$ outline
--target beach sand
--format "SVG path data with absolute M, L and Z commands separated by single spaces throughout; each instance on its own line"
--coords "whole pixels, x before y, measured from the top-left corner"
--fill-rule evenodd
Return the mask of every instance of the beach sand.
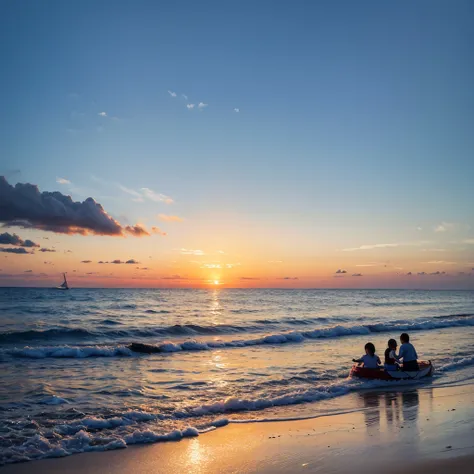
M 363 398 L 363 411 L 300 420 L 254 423 L 234 423 L 197 437 L 180 441 L 133 447 L 122 450 L 74 455 L 66 458 L 44 460 L 21 464 L 9 465 L 1 469 L 2 474 L 51 473 L 86 473 L 117 474 L 144 473 L 271 473 L 285 472 L 334 473 L 382 472 L 387 473 L 414 473 L 428 470 L 432 474 L 454 471 L 458 473 L 471 472 L 474 459 L 474 385 L 462 385 L 454 387 L 436 388 L 425 387 L 417 390 L 368 392 L 349 395 Z

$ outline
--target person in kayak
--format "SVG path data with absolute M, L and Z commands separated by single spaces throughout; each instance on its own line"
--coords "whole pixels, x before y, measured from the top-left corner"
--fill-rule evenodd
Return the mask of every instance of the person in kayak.
M 390 370 L 393 371 L 398 370 L 397 357 L 396 353 L 397 347 L 397 343 L 395 339 L 389 339 L 387 348 L 385 351 L 385 355 L 384 366 L 386 370 Z
M 365 368 L 373 369 L 377 369 L 381 363 L 380 358 L 375 354 L 376 350 L 373 343 L 370 342 L 365 345 L 365 350 L 366 354 L 359 359 L 353 359 L 353 362 L 358 363 L 363 363 Z
M 400 347 L 398 356 L 395 357 L 398 361 L 402 360 L 403 363 L 402 368 L 405 371 L 419 371 L 419 366 L 417 360 L 418 358 L 417 353 L 413 345 L 409 342 L 410 340 L 408 333 L 401 333 L 400 338 L 401 345 Z

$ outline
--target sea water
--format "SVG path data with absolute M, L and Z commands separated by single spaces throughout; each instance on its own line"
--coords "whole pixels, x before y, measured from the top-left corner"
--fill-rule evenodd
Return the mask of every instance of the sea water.
M 474 382 L 474 291 L 459 291 L 215 289 L 211 290 L 97 289 L 75 289 L 69 290 L 2 288 L 0 297 L 0 464 L 69 455 L 74 453 L 122 448 L 132 444 L 174 440 L 202 434 L 230 423 L 308 417 L 364 408 L 363 398 L 354 396 L 370 390 L 394 390 L 410 384 L 436 386 Z M 362 356 L 365 342 L 372 341 L 382 357 L 388 338 L 398 338 L 401 332 L 409 332 L 420 358 L 432 361 L 436 368 L 435 376 L 427 381 L 391 382 L 366 382 L 348 378 L 352 358 Z M 154 344 L 159 352 L 147 355 L 133 352 L 127 346 L 134 342 Z

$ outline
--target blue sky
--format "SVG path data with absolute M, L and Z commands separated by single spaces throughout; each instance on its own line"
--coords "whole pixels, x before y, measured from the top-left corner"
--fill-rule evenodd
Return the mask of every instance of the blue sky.
M 145 187 L 174 198 L 173 213 L 182 216 L 190 226 L 181 226 L 165 246 L 192 245 L 188 237 L 220 233 L 244 240 L 251 238 L 260 247 L 275 236 L 272 245 L 291 256 L 315 255 L 311 243 L 334 249 L 374 243 L 420 239 L 418 227 L 432 230 L 442 222 L 453 223 L 461 235 L 450 236 L 445 242 L 472 239 L 474 190 L 474 133 L 473 3 L 468 1 L 364 2 L 341 1 L 329 2 L 178 2 L 70 1 L 22 2 L 4 1 L 0 18 L 0 50 L 3 73 L 0 77 L 0 171 L 12 183 L 17 181 L 35 183 L 43 190 L 59 190 L 81 201 L 91 195 L 119 220 L 150 223 L 154 215 L 167 211 L 152 202 L 135 203 L 118 185 L 135 191 Z M 56 183 L 57 176 L 71 181 L 70 186 Z M 469 246 L 463 259 L 470 262 L 473 255 Z

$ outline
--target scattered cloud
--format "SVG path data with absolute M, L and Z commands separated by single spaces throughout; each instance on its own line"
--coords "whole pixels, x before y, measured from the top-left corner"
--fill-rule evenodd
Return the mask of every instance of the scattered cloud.
M 408 272 L 407 274 L 406 272 L 406 276 L 411 276 L 412 274 L 412 272 Z
M 187 104 L 186 107 L 190 110 L 194 109 L 195 108 L 195 104 L 189 103 L 191 104 Z
M 423 272 L 418 272 L 417 275 L 423 276 L 428 274 L 426 272 L 422 271 Z
M 125 232 L 136 237 L 149 236 L 150 234 L 144 226 L 140 224 L 137 224 L 133 226 L 126 226 L 124 229 Z
M 141 263 L 139 262 L 134 259 L 130 259 L 125 262 L 127 264 L 137 264 Z
M 438 271 L 430 273 L 430 275 L 446 275 L 446 272 L 444 271 Z
M 181 96 L 184 100 L 188 100 L 188 96 L 185 94 L 181 94 Z
M 463 240 L 463 243 L 468 244 L 474 245 L 474 239 L 467 239 Z
M 31 270 L 25 270 L 24 273 L 30 273 L 34 272 L 30 269 Z
M 71 184 L 71 181 L 68 180 L 64 178 L 58 177 L 57 176 L 56 181 L 57 183 L 62 184 Z
M 234 112 L 238 113 L 241 111 L 239 110 L 241 109 L 237 108 L 232 109 L 234 110 Z
M 432 264 L 451 265 L 455 265 L 456 263 L 457 262 L 453 262 L 447 261 L 439 260 L 437 261 L 433 261 L 423 262 L 421 263 Z
M 219 263 L 206 263 L 201 265 L 201 268 L 216 269 L 221 269 L 222 267 L 223 266 Z
M 221 254 L 225 254 L 226 253 L 222 250 L 217 250 L 217 253 Z
M 277 280 L 297 280 L 300 278 L 296 277 L 287 277 L 289 276 L 285 277 L 277 278 Z
M 153 201 L 156 202 L 163 202 L 167 204 L 171 204 L 175 201 L 172 198 L 163 194 L 154 192 L 154 191 L 148 188 L 141 188 L 140 191 L 142 195 L 148 199 Z
M 202 256 L 206 254 L 201 250 L 189 249 L 181 248 L 180 251 L 181 254 L 185 255 L 189 255 Z
M 440 233 L 441 232 L 445 232 L 451 230 L 455 227 L 455 225 L 454 223 L 442 222 L 442 223 L 438 225 L 434 228 L 434 232 Z
M 354 277 L 360 277 L 364 276 L 360 273 L 355 273 L 351 275 Z
M 240 277 L 240 280 L 260 280 L 260 278 L 254 277 Z
M 16 254 L 30 254 L 33 252 L 29 252 L 23 247 L 19 248 L 0 248 L 0 252 Z
M 108 116 L 106 112 L 102 111 L 104 112 L 99 112 L 98 115 L 102 117 L 106 117 Z
M 428 249 L 422 249 L 423 252 L 445 252 L 446 250 L 447 249 L 437 248 L 430 248 Z
M 93 262 L 90 260 L 85 260 L 81 261 L 81 263 L 87 264 Z M 101 263 L 100 261 L 99 263 Z
M 21 239 L 17 234 L 11 234 L 7 232 L 0 234 L 0 245 L 11 245 L 30 248 L 40 247 L 40 245 L 28 239 L 26 240 Z
M 167 222 L 182 222 L 183 220 L 183 219 L 177 216 L 173 215 L 159 214 L 158 217 L 161 220 Z
M 339 274 L 345 274 L 348 272 L 345 270 L 339 269 L 334 273 Z
M 198 108 L 201 109 L 208 107 L 208 104 L 201 102 L 198 104 Z
M 151 229 L 152 233 L 157 235 L 166 236 L 167 234 L 167 233 L 163 231 L 159 228 L 155 226 L 152 226 Z
M 271 260 L 273 261 L 268 261 L 268 263 L 273 264 L 280 264 L 284 262 L 280 260 Z
M 418 231 L 422 231 L 423 230 L 422 227 L 418 226 L 417 229 Z
M 386 243 L 384 244 L 377 244 L 363 245 L 359 247 L 353 248 L 346 248 L 341 250 L 343 251 L 350 252 L 354 251 L 363 250 L 369 250 L 379 248 L 391 248 L 399 246 L 403 244 L 395 243 Z
M 384 263 L 378 262 L 369 262 L 371 263 L 364 264 L 360 264 L 354 265 L 357 267 L 372 267 L 384 265 Z
M 125 263 L 119 259 L 116 259 L 110 262 L 113 264 L 120 264 Z
M 31 228 L 58 233 L 66 234 L 123 236 L 125 230 L 119 222 L 111 217 L 100 204 L 90 197 L 82 202 L 74 202 L 70 197 L 58 192 L 40 192 L 37 186 L 29 183 L 18 183 L 14 186 L 10 185 L 4 177 L 0 177 L 0 196 L 2 196 L 2 205 L 0 209 L 0 221 L 7 226 L 17 226 L 25 228 Z
M 172 90 L 168 90 L 169 95 L 174 98 L 177 97 L 177 96 L 176 92 L 170 91 Z
M 180 276 L 181 275 L 174 275 L 170 276 L 165 276 L 160 279 L 164 280 L 188 280 L 188 278 Z
M 42 252 L 56 252 L 56 250 L 54 249 L 44 248 L 40 248 L 39 251 Z

